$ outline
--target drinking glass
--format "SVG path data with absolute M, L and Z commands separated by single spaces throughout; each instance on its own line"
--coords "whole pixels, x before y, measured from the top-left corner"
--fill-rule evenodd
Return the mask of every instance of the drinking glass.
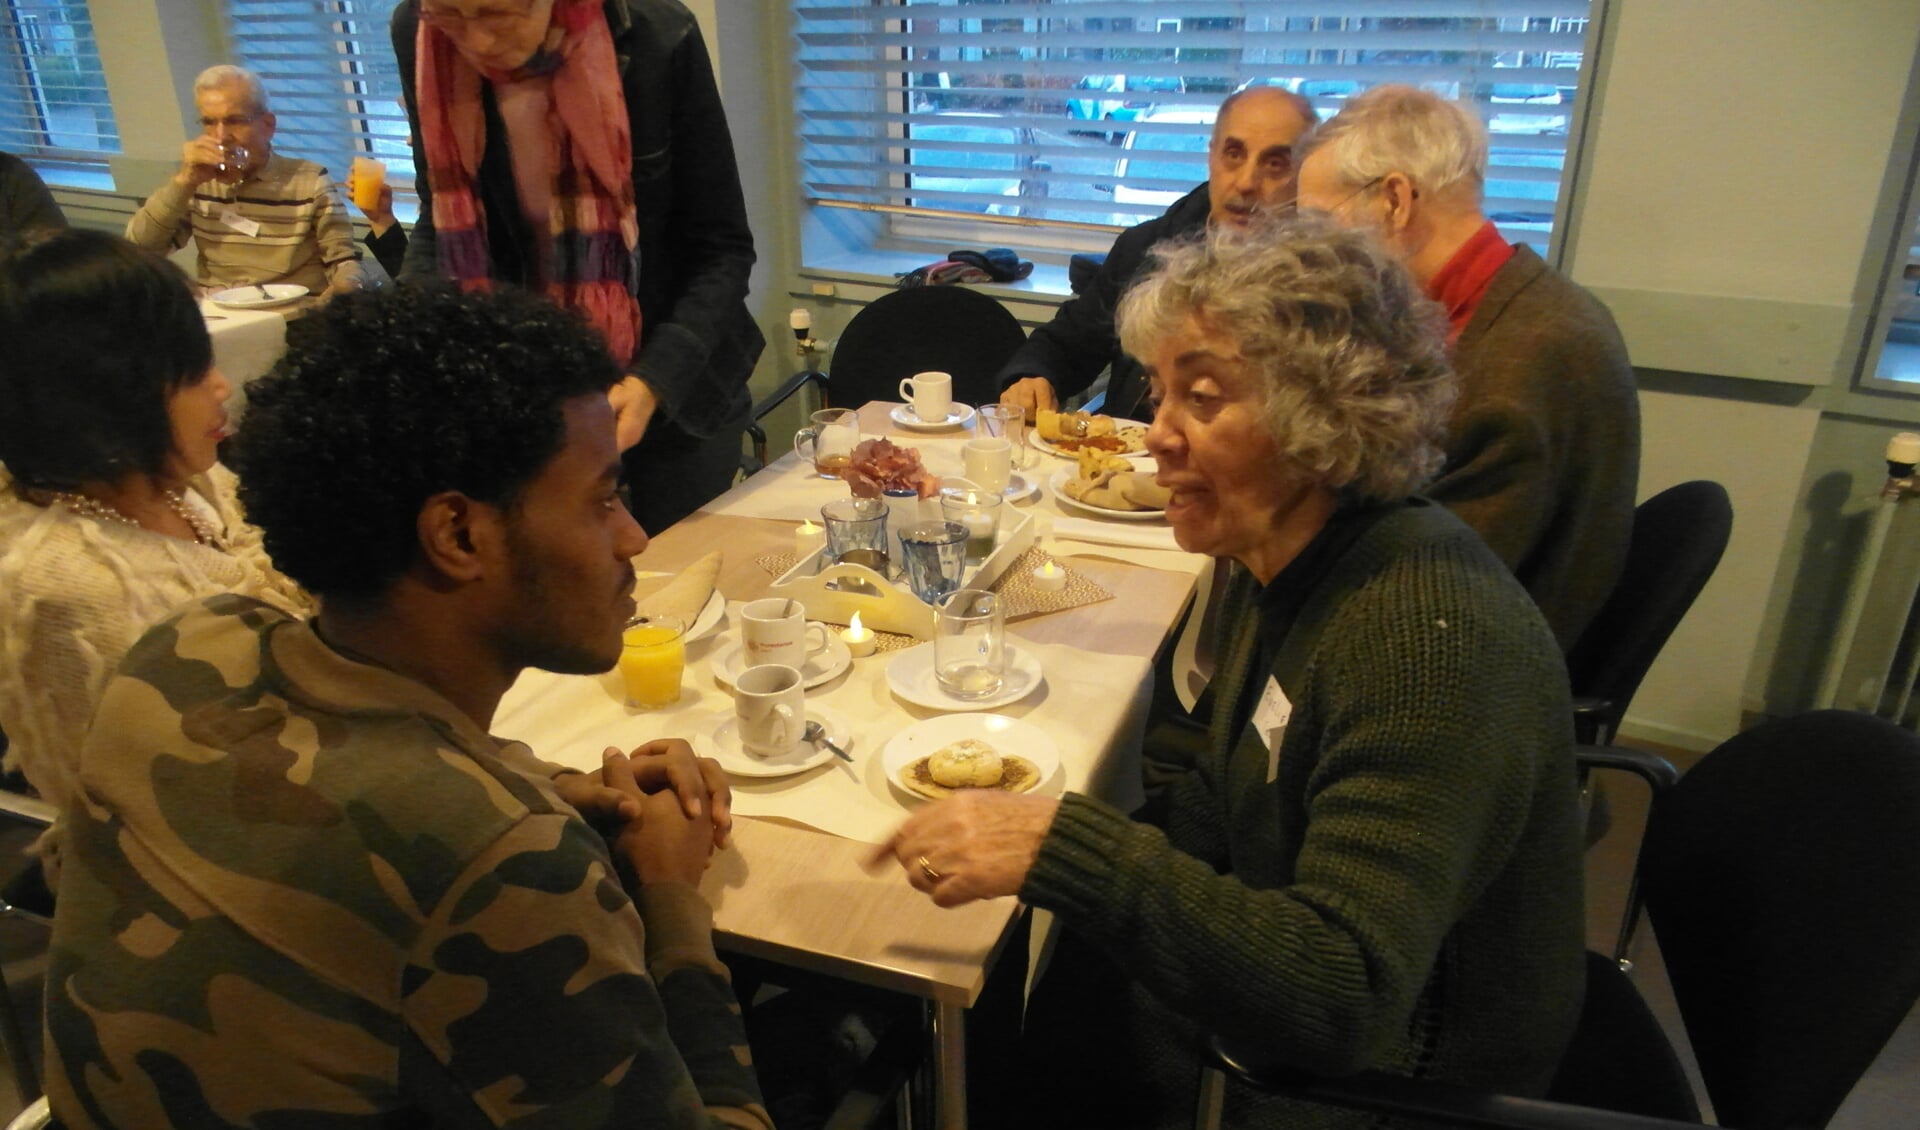
M 215 166 L 216 179 L 225 184 L 236 184 L 245 178 L 251 152 L 243 145 L 233 142 L 222 142 L 220 146 L 220 159 Z
M 933 604 L 942 596 L 959 588 L 963 578 L 966 564 L 967 527 L 956 522 L 938 521 L 909 525 L 898 533 L 908 588 L 923 602 Z
M 961 589 L 949 594 L 936 609 L 934 646 L 936 679 L 945 692 L 958 699 L 987 698 L 1002 689 L 1005 671 L 1004 610 L 998 595 L 987 590 Z
M 657 709 L 674 704 L 679 700 L 685 661 L 684 639 L 686 624 L 678 618 L 669 616 L 639 616 L 629 621 L 624 630 L 622 652 L 618 665 L 625 687 L 628 706 L 646 709 Z
M 1004 495 L 969 488 L 946 488 L 940 494 L 943 517 L 946 521 L 960 524 L 967 529 L 966 556 L 968 563 L 977 564 L 985 560 L 993 551 L 1004 502 Z
M 883 499 L 849 498 L 835 500 L 822 507 L 821 512 L 826 528 L 826 551 L 823 560 L 828 563 L 854 563 L 868 566 L 883 576 L 887 576 L 889 561 L 887 534 L 888 505 Z
M 1029 466 L 1033 452 L 1025 442 L 1025 410 L 1019 405 L 991 404 L 979 407 L 980 435 L 987 437 L 1006 438 L 1012 444 L 1011 459 L 1014 468 L 1023 469 Z

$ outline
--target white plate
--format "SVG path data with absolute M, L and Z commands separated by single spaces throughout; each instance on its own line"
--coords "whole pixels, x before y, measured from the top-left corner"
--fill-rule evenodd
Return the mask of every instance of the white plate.
M 1073 498 L 1065 493 L 1063 485 L 1077 477 L 1075 471 L 1063 469 L 1055 473 L 1049 484 L 1055 498 L 1062 506 L 1100 518 L 1127 521 L 1148 521 L 1164 518 L 1165 510 L 1119 510 L 1089 504 Z
M 1020 756 L 1033 763 L 1040 773 L 1040 783 L 1025 795 L 1052 795 L 1061 792 L 1059 751 L 1053 740 L 1035 725 L 1016 719 L 988 713 L 961 713 L 921 721 L 895 734 L 882 750 L 881 763 L 888 780 L 898 794 L 918 802 L 927 799 L 899 782 L 899 773 L 914 762 L 964 738 L 972 738 L 986 742 L 1000 752 Z
M 908 429 L 924 431 L 941 430 L 961 427 L 971 421 L 975 414 L 974 408 L 960 404 L 952 405 L 945 420 L 930 422 L 921 420 L 908 404 L 894 406 L 889 417 L 897 424 Z
M 762 758 L 747 753 L 739 743 L 737 717 L 730 716 L 703 740 L 707 748 L 696 752 L 713 756 L 730 776 L 745 778 L 772 778 L 796 774 L 837 758 L 824 744 L 814 747 L 802 742 L 783 754 Z M 823 707 L 808 705 L 805 717 L 823 724 L 828 739 L 851 754 L 851 730 L 842 715 Z
M 726 614 L 726 599 L 716 587 L 684 636 L 684 642 L 691 643 L 707 637 L 725 622 Z M 647 578 L 672 575 L 664 572 L 637 572 L 635 580 Z
M 848 669 L 852 659 L 850 651 L 839 635 L 839 629 L 828 624 L 828 645 L 823 651 L 809 657 L 801 669 L 804 688 L 811 688 L 829 681 Z M 744 651 L 744 641 L 734 641 L 725 646 L 713 661 L 712 668 L 717 679 L 725 685 L 733 685 L 740 672 L 740 665 Z
M 227 307 L 241 309 L 267 308 L 287 304 L 306 296 L 309 292 L 305 286 L 294 284 L 267 284 L 263 286 L 249 286 L 226 289 L 216 292 L 209 296 L 212 302 Z
M 977 699 L 962 699 L 949 695 L 938 683 L 934 669 L 934 645 L 930 642 L 899 651 L 887 665 L 886 672 L 889 689 L 903 700 L 931 709 L 945 711 L 976 711 L 1006 705 L 1027 697 L 1043 684 L 1043 672 L 1037 657 L 1021 650 L 1009 642 L 1006 646 L 1007 667 L 1001 690 L 993 695 Z
M 1060 458 L 1077 459 L 1077 452 L 1060 448 L 1050 441 L 1041 438 L 1037 430 L 1029 427 L 1026 433 L 1030 445 L 1039 450 Z M 1142 445 L 1141 450 L 1112 453 L 1130 459 L 1152 458 L 1144 447 L 1146 426 L 1136 421 L 1126 421 L 1118 424 L 1118 431 L 1124 433 L 1137 431 Z
M 1038 493 L 1039 481 L 1037 474 L 1029 475 L 1016 471 L 1010 474 L 1009 481 L 1002 493 L 1007 502 L 1018 502 Z M 942 476 L 941 481 L 942 489 L 952 488 L 978 490 L 978 484 L 969 479 L 958 476 Z

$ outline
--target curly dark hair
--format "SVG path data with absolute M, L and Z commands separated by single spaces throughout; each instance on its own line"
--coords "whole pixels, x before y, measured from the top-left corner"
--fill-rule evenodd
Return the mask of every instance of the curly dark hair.
M 172 392 L 205 378 L 213 362 L 206 324 L 183 274 L 165 259 L 106 233 L 75 229 L 33 238 L 10 247 L 0 258 L 0 422 L 0 459 L 22 487 L 70 490 L 87 481 L 114 481 L 130 474 L 160 471 L 174 443 L 166 405 Z
M 427 284 L 338 296 L 321 310 L 290 325 L 288 352 L 268 376 L 248 386 L 249 407 L 227 458 L 240 478 L 239 497 L 277 566 L 317 595 L 377 597 L 411 564 L 418 547 L 415 521 L 426 498 L 449 489 L 506 508 L 564 445 L 563 401 L 606 390 L 620 374 L 599 336 L 581 320 L 531 293 L 508 289 L 464 295 L 445 283 Z

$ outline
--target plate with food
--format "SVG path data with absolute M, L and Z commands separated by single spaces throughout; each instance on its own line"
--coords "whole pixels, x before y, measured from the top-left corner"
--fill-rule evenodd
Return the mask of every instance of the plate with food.
M 1049 482 L 1054 495 L 1063 506 L 1099 517 L 1127 521 L 1142 521 L 1162 518 L 1171 492 L 1154 481 L 1154 474 L 1121 457 L 1083 451 L 1074 470 L 1058 470 Z
M 1110 416 L 1077 412 L 1059 412 L 1043 409 L 1037 412 L 1035 426 L 1028 431 L 1030 445 L 1062 458 L 1076 458 L 1082 450 L 1114 455 L 1145 455 L 1147 427 L 1132 420 L 1117 420 Z
M 1053 794 L 1061 792 L 1059 748 L 1044 732 L 1030 723 L 996 714 L 968 713 L 948 715 L 914 724 L 896 734 L 882 750 L 881 763 L 891 786 L 912 799 L 940 799 L 970 787 L 1017 793 L 1034 792 Z
M 225 289 L 215 292 L 209 296 L 210 301 L 222 306 L 239 309 L 250 309 L 274 307 L 293 302 L 309 294 L 308 287 L 296 284 L 256 284 Z
M 679 573 L 638 573 L 633 591 L 637 615 L 676 617 L 688 625 L 684 638 L 688 643 L 704 638 L 718 628 L 725 619 L 726 601 L 715 585 L 723 556 L 717 551 L 706 555 Z

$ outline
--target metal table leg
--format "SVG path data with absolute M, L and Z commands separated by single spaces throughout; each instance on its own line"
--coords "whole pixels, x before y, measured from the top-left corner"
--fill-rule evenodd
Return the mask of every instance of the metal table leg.
M 960 1005 L 935 1003 L 932 1010 L 932 1043 L 930 1054 L 933 1069 L 932 1090 L 936 1124 L 943 1130 L 966 1130 L 967 1119 L 965 1031 L 965 1009 Z

